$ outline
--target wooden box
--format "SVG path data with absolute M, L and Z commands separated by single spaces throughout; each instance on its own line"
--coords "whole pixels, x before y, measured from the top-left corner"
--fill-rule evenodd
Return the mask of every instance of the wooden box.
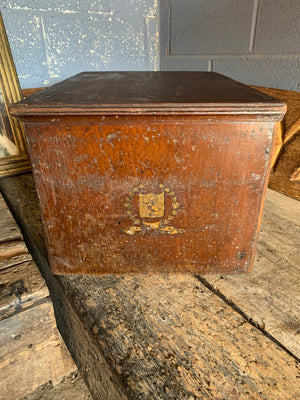
M 285 111 L 284 103 L 219 74 L 206 72 L 86 72 L 75 76 L 27 98 L 11 108 L 11 112 L 25 123 L 29 148 L 47 242 L 50 263 L 55 274 L 86 273 L 109 274 L 123 273 L 238 273 L 250 271 L 258 233 L 269 169 L 274 123 L 282 119 Z

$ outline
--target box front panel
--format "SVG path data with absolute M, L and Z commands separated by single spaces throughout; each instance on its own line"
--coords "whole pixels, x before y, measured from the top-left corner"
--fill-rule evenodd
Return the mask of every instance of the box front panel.
M 111 117 L 90 121 L 62 121 L 37 124 L 27 124 L 29 143 L 37 189 L 41 204 L 42 214 L 48 245 L 50 262 L 55 273 L 190 272 L 195 273 L 219 272 L 226 273 L 246 271 L 250 265 L 255 241 L 272 136 L 273 123 L 243 122 L 212 122 L 191 118 L 118 118 Z

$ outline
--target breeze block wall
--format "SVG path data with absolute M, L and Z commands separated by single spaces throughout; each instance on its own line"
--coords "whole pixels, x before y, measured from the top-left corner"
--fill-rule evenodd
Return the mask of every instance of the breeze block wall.
M 158 0 L 55 0 L 0 0 L 0 7 L 13 55 L 22 88 L 48 86 L 80 72 L 90 70 L 154 70 L 159 68 L 159 46 L 158 33 L 159 23 Z
M 282 89 L 300 91 L 300 0 L 161 0 L 160 4 L 161 22 L 161 70 L 205 70 L 218 72 L 245 83 Z

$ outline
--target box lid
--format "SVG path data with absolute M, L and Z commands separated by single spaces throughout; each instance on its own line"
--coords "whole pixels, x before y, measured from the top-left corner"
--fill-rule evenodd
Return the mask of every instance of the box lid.
M 263 115 L 266 119 L 278 120 L 282 119 L 285 109 L 285 104 L 280 101 L 224 76 L 213 72 L 164 72 L 83 72 L 33 95 L 12 106 L 10 110 L 11 114 L 20 117 L 43 115 L 95 115 L 118 114 L 206 114 L 210 115 L 221 114 L 252 114 Z

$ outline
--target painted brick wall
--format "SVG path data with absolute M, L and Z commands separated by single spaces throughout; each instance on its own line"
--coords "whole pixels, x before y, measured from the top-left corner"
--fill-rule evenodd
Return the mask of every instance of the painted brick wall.
M 221 73 L 245 83 L 291 90 L 300 90 L 300 0 L 160 0 L 161 24 L 161 70 L 207 70 Z
M 22 88 L 50 85 L 85 70 L 154 70 L 159 68 L 159 45 L 158 36 L 159 20 L 157 0 L 0 0 L 0 6 L 17 70 Z

